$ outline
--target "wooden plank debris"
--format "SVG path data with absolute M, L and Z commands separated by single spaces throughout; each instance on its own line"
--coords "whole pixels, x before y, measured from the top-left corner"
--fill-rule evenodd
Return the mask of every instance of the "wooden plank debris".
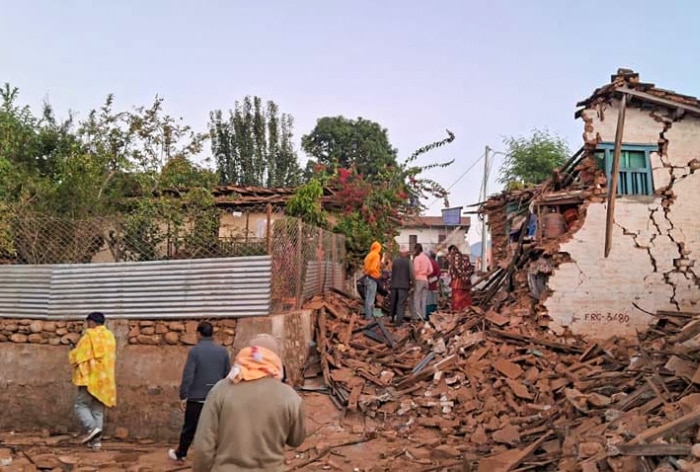
M 692 340 L 699 334 L 692 318 L 674 318 L 680 322 L 662 324 L 638 339 L 615 339 L 591 344 L 580 338 L 560 338 L 514 309 L 486 310 L 475 308 L 458 313 L 435 313 L 428 322 L 395 326 L 388 320 L 374 326 L 371 331 L 380 341 L 368 338 L 360 301 L 335 293 L 326 293 L 323 304 L 312 301 L 317 311 L 316 342 L 321 370 L 334 404 L 349 415 L 363 415 L 388 434 L 411 430 L 410 436 L 431 437 L 432 453 L 416 462 L 435 471 L 459 462 L 470 463 L 480 456 L 479 470 L 500 471 L 531 470 L 554 471 L 583 471 L 654 470 L 673 457 L 700 464 L 690 452 L 694 442 L 700 442 L 700 384 L 692 381 L 700 367 L 697 355 L 700 346 L 679 353 L 678 339 Z M 394 346 L 385 343 L 384 329 Z

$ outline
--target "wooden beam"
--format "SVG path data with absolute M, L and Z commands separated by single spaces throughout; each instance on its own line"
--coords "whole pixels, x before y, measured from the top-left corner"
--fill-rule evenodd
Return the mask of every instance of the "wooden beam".
M 648 102 L 672 108 L 682 109 L 700 115 L 700 107 L 693 106 L 672 100 L 667 99 L 648 93 L 639 91 L 625 87 L 622 87 L 617 90 L 623 93 L 623 96 L 628 95 L 636 97 Z
M 660 426 L 646 430 L 638 435 L 626 444 L 628 445 L 635 445 L 649 443 L 668 434 L 673 434 L 700 423 L 700 408 L 696 408 L 692 412 L 677 419 Z
M 621 99 L 616 131 L 614 152 L 610 179 L 608 183 L 608 196 L 606 222 L 605 242 L 604 251 L 604 257 L 607 258 L 610 252 L 612 243 L 612 235 L 614 219 L 615 204 L 617 193 L 617 188 L 619 177 L 620 159 L 625 119 L 627 103 L 627 95 L 623 95 Z
M 637 445 L 619 444 L 614 446 L 622 455 L 637 456 L 686 456 L 690 455 L 692 446 L 689 444 L 641 444 Z

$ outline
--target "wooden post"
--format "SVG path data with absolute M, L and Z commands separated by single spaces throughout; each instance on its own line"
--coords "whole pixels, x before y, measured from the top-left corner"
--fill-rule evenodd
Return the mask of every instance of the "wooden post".
M 332 232 L 332 275 L 331 284 L 333 288 L 338 288 L 336 278 L 336 266 L 338 262 L 337 259 L 338 259 L 337 242 L 336 234 Z
M 246 244 L 248 242 L 249 234 L 249 219 L 250 213 L 246 211 L 245 233 L 245 240 Z M 269 250 L 268 248 L 268 252 L 269 254 Z
M 267 251 L 268 255 L 272 255 L 272 251 L 271 228 L 272 205 L 268 202 L 266 209 L 267 213 L 266 226 L 266 243 Z
M 607 258 L 611 249 L 615 206 L 619 176 L 620 160 L 627 101 L 627 95 L 623 93 L 620 103 L 615 140 L 614 154 L 612 164 L 611 175 L 608 184 L 608 202 L 606 218 L 605 246 L 604 247 L 604 257 Z
M 303 290 L 303 277 L 304 261 L 302 248 L 304 243 L 303 232 L 303 224 L 301 219 L 297 219 L 297 232 L 295 244 L 296 248 L 297 273 L 296 276 L 296 309 L 300 309 L 302 304 Z
M 324 284 L 326 280 L 326 267 L 324 253 L 324 248 L 323 241 L 324 237 L 322 228 L 318 228 L 318 252 L 317 256 L 319 269 L 319 284 L 318 295 L 323 293 Z

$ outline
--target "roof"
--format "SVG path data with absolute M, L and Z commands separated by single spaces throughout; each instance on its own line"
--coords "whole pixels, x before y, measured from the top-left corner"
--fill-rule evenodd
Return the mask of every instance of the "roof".
M 223 208 L 238 208 L 261 207 L 265 205 L 270 204 L 275 207 L 284 207 L 287 203 L 294 195 L 296 189 L 292 187 L 273 188 L 248 186 L 237 186 L 228 185 L 224 186 L 218 186 L 212 189 L 212 194 L 214 197 L 216 206 Z M 321 199 L 323 205 L 326 210 L 337 208 L 340 204 L 334 192 L 328 188 L 324 188 L 324 193 Z
M 454 225 L 444 225 L 442 216 L 418 216 L 409 219 L 404 222 L 403 227 L 415 228 L 424 227 L 454 227 Z M 470 225 L 470 217 L 461 216 L 460 226 L 469 227 Z
M 602 100 L 606 100 L 618 95 L 627 94 L 630 99 L 684 111 L 700 116 L 700 99 L 695 97 L 656 87 L 654 83 L 646 83 L 640 82 L 639 74 L 629 69 L 620 68 L 616 74 L 611 76 L 611 83 L 595 90 L 591 96 L 577 103 L 577 107 L 587 108 Z M 580 117 L 583 109 L 579 109 L 575 114 L 576 118 Z

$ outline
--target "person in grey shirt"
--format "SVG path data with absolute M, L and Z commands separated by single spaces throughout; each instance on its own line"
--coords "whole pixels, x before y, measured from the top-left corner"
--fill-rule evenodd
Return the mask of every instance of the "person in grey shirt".
M 167 454 L 172 460 L 182 463 L 186 457 L 190 446 L 194 438 L 199 419 L 204 403 L 209 392 L 216 383 L 227 376 L 231 370 L 230 355 L 227 349 L 213 342 L 213 325 L 208 322 L 200 322 L 197 328 L 198 344 L 190 349 L 184 369 L 180 389 L 181 408 L 184 412 L 184 421 L 177 449 L 170 449 Z

